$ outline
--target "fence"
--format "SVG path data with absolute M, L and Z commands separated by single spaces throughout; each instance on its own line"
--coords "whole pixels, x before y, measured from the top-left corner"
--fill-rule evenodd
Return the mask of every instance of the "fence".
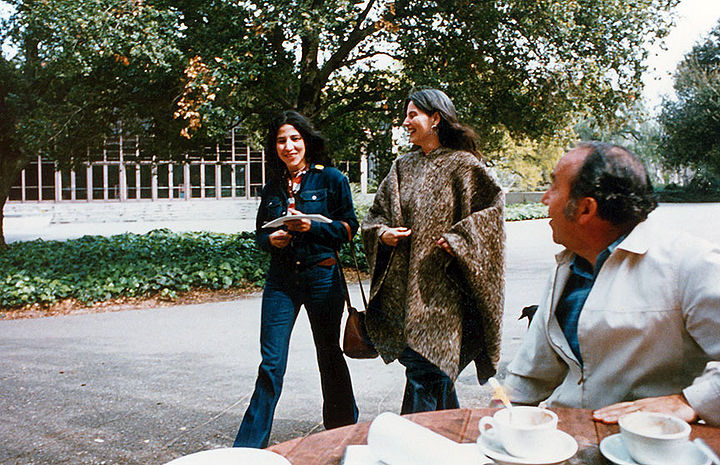
M 107 201 L 160 200 L 217 198 L 253 198 L 258 196 L 265 181 L 265 152 L 251 149 L 246 137 L 242 136 L 237 129 L 232 129 L 222 142 L 198 152 L 188 153 L 181 162 L 162 161 L 144 153 L 142 141 L 138 136 L 129 136 L 119 133 L 105 141 L 101 153 L 87 153 L 88 162 L 82 163 L 79 168 L 59 169 L 56 163 L 39 156 L 27 166 L 11 189 L 9 200 L 22 202 Z

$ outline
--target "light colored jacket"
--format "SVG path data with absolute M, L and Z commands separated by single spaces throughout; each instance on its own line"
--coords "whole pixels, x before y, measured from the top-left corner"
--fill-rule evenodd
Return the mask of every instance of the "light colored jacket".
M 653 223 L 652 217 L 639 224 L 608 258 L 598 275 L 581 313 L 578 325 L 578 337 L 583 366 L 575 357 L 555 317 L 556 307 L 571 272 L 570 267 L 574 254 L 566 250 L 557 255 L 557 266 L 519 352 L 508 368 L 509 373 L 505 381 L 514 402 L 534 404 L 547 399 L 548 405 L 595 409 L 615 403 L 643 398 L 683 393 L 699 416 L 711 424 L 720 425 L 720 278 L 720 247 L 687 234 L 674 234 Z

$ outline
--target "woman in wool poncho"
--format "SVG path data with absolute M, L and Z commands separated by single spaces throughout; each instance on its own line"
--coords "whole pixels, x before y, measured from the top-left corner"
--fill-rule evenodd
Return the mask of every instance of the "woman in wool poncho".
M 478 378 L 482 384 L 495 372 L 499 356 L 504 284 L 504 228 L 503 215 L 504 197 L 500 188 L 488 174 L 476 149 L 475 132 L 459 123 L 453 103 L 443 91 L 428 89 L 413 93 L 406 101 L 404 125 L 415 150 L 398 158 L 380 185 L 372 207 L 362 223 L 362 236 L 373 276 L 366 322 L 369 335 L 385 362 L 389 363 L 396 359 L 406 367 L 406 384 L 401 413 L 458 408 L 454 382 L 461 370 L 471 361 L 475 362 Z

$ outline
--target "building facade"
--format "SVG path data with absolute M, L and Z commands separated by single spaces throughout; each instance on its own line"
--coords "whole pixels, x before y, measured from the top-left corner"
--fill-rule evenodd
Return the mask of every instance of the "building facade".
M 88 153 L 87 161 L 74 168 L 60 170 L 55 162 L 39 156 L 26 167 L 11 189 L 9 202 L 133 201 L 146 200 L 189 200 L 193 199 L 254 198 L 258 196 L 265 180 L 265 154 L 263 150 L 254 150 L 238 129 L 232 129 L 222 142 L 199 151 L 187 154 L 182 161 L 164 161 L 144 152 L 141 138 L 120 133 L 105 140 L 101 153 Z

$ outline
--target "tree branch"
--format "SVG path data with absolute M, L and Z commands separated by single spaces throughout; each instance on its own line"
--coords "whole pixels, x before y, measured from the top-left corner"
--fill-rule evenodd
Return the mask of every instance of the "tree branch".
M 388 109 L 375 107 L 370 105 L 372 103 L 376 103 L 381 101 L 386 97 L 380 92 L 359 92 L 354 94 L 352 100 L 345 104 L 340 106 L 327 114 L 326 117 L 322 120 L 323 124 L 327 121 L 333 120 L 349 113 L 361 110 L 367 111 L 388 112 Z
M 395 60 L 401 61 L 402 57 L 398 55 L 393 54 L 389 52 L 380 51 L 370 52 L 371 53 L 362 54 L 342 62 L 339 67 L 348 67 L 366 59 L 372 58 L 376 56 L 384 55 Z
M 366 38 L 372 35 L 379 30 L 376 23 L 364 28 L 362 26 L 367 17 L 372 9 L 376 5 L 376 0 L 370 0 L 365 8 L 358 17 L 354 28 L 350 33 L 346 41 L 342 43 L 339 47 L 330 57 L 320 70 L 319 77 L 320 82 L 326 82 L 332 72 L 340 68 L 349 55 L 356 46 Z

